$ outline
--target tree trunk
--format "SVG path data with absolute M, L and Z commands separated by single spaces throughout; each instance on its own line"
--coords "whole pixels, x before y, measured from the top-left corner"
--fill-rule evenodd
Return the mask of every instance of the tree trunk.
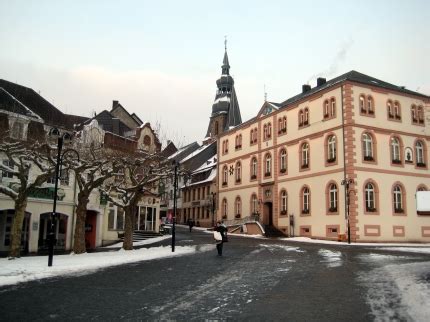
M 86 253 L 85 234 L 85 225 L 87 209 L 87 205 L 89 201 L 89 194 L 84 193 L 81 191 L 78 195 L 78 204 L 76 210 L 76 222 L 74 236 L 73 252 L 77 254 Z
M 125 212 L 125 221 L 124 234 L 123 249 L 126 250 L 133 250 L 133 235 L 134 229 L 135 211 L 135 207 L 133 206 L 129 206 L 124 208 Z
M 25 215 L 25 211 L 27 206 L 27 196 L 19 195 L 15 201 L 15 212 L 13 220 L 12 228 L 11 233 L 11 244 L 9 254 L 9 258 L 15 258 L 20 257 L 21 244 L 22 232 L 22 228 Z

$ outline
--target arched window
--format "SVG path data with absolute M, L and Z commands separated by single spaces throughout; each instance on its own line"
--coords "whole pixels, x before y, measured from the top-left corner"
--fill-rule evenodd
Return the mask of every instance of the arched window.
M 329 212 L 337 212 L 338 210 L 338 192 L 337 185 L 333 183 L 329 185 Z
M 281 173 L 285 173 L 287 169 L 287 153 L 285 149 L 282 149 L 280 153 L 280 163 L 279 161 L 280 167 L 280 171 Z
M 302 169 L 306 169 L 309 168 L 309 144 L 307 143 L 303 143 L 301 147 L 301 167 Z
M 301 201 L 302 209 L 302 214 L 309 214 L 310 212 L 310 191 L 308 187 L 304 187 L 302 190 L 302 203 Z
M 366 211 L 369 212 L 375 212 L 376 210 L 375 191 L 375 189 L 372 183 L 367 183 L 365 187 L 365 203 Z
M 267 155 L 266 153 L 265 160 L 265 176 L 270 176 L 271 174 L 271 155 L 269 152 Z
M 389 100 L 387 102 L 387 114 L 389 119 L 394 119 L 395 116 L 394 115 L 392 102 L 393 101 Z
M 235 205 L 235 218 L 240 218 L 241 216 L 241 200 L 239 196 L 237 198 L 236 196 Z
M 330 163 L 335 162 L 336 160 L 336 152 L 337 148 L 336 143 L 336 138 L 334 135 L 330 135 L 327 140 L 327 162 Z
M 240 161 L 236 163 L 236 167 L 235 171 L 236 175 L 236 183 L 240 183 L 241 181 L 241 165 Z
M 365 99 L 364 95 L 360 95 L 359 100 L 360 111 L 363 113 L 366 113 L 365 100 Z
M 305 108 L 304 113 L 304 125 L 308 125 L 309 123 L 309 109 L 307 108 Z
M 304 124 L 304 114 L 303 110 L 300 110 L 299 113 L 299 127 L 303 126 Z
M 225 165 L 223 168 L 223 182 L 222 184 L 223 186 L 228 184 L 228 167 Z
M 363 157 L 365 161 L 374 161 L 373 142 L 372 136 L 370 134 L 366 133 L 364 133 L 362 138 L 363 140 Z
M 374 105 L 373 98 L 370 96 L 368 96 L 367 99 L 367 113 L 372 114 L 374 114 Z
M 420 124 L 424 124 L 424 117 L 423 106 L 418 106 L 417 111 L 418 123 Z
M 224 197 L 222 204 L 222 214 L 224 219 L 226 219 L 228 215 L 228 204 L 226 199 Z
M 282 216 L 287 214 L 288 206 L 288 201 L 287 192 L 284 190 L 282 190 L 280 196 L 280 208 Z
M 393 204 L 394 212 L 397 213 L 402 213 L 404 212 L 403 207 L 403 194 L 402 189 L 399 185 L 395 185 L 393 189 Z
M 263 136 L 264 140 L 268 139 L 268 129 L 267 124 L 264 124 L 263 129 Z
M 335 117 L 336 113 L 336 103 L 335 98 L 331 98 L 330 105 L 330 117 Z
M 324 107 L 324 118 L 329 118 L 329 101 L 327 100 L 325 100 L 323 104 L 325 105 L 323 105 Z
M 401 118 L 401 111 L 399 102 L 395 101 L 397 102 L 394 102 L 394 115 L 395 119 L 400 120 Z
M 258 213 L 258 199 L 256 194 L 252 194 L 251 199 L 251 209 L 253 215 L 254 213 L 254 215 Z
M 411 107 L 411 116 L 412 122 L 413 124 L 417 124 L 418 122 L 417 112 L 417 108 L 416 105 L 413 104 Z
M 417 167 L 424 167 L 426 166 L 425 162 L 424 153 L 424 144 L 419 140 L 417 140 L 415 145 L 416 163 Z
M 253 180 L 257 178 L 257 158 L 253 157 L 251 161 L 251 180 Z
M 146 146 L 150 146 L 151 144 L 151 140 L 150 136 L 146 135 L 145 134 L 143 141 L 144 145 Z
M 392 139 L 391 137 L 391 160 L 393 164 L 399 164 L 401 163 L 400 148 L 400 143 L 398 138 L 397 137 L 393 137 Z

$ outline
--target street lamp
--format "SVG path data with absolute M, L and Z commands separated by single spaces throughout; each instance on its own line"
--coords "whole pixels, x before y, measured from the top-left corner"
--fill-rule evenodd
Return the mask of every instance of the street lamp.
M 174 159 L 172 163 L 174 167 L 174 181 L 173 196 L 174 194 L 173 203 L 173 211 L 172 238 L 172 243 L 171 245 L 173 253 L 175 250 L 175 224 L 176 220 L 177 202 L 177 196 L 178 176 L 177 172 L 178 166 L 178 162 Z
M 345 186 L 346 198 L 346 216 L 347 222 L 348 240 L 348 244 L 352 243 L 351 242 L 350 229 L 350 217 L 349 213 L 350 203 L 350 192 L 353 190 L 349 190 L 350 185 L 355 183 L 353 179 L 348 179 L 346 178 L 341 181 L 341 185 L 343 185 Z
M 69 133 L 65 133 L 61 135 L 60 131 L 54 127 L 49 132 L 49 137 L 57 140 L 57 158 L 55 172 L 54 195 L 53 206 L 53 210 L 51 214 L 50 219 L 48 237 L 48 267 L 52 266 L 53 260 L 54 246 L 55 240 L 54 223 L 54 219 L 56 219 L 56 213 L 57 197 L 59 174 L 61 165 L 64 155 L 70 152 L 74 152 L 77 156 L 79 162 L 79 155 L 77 151 L 72 149 L 66 149 L 62 154 L 63 143 L 69 143 L 72 137 Z

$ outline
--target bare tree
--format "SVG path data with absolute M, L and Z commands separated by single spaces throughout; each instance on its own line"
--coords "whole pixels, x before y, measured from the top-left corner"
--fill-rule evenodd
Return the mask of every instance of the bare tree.
M 74 236 L 73 252 L 76 254 L 86 253 L 85 236 L 85 224 L 88 204 L 91 193 L 102 186 L 105 181 L 106 180 L 117 174 L 120 168 L 121 161 L 106 150 L 101 148 L 90 147 L 81 147 L 78 149 L 80 157 L 80 160 L 66 160 L 66 163 L 74 173 L 79 190 L 77 197 L 76 218 L 76 222 Z
M 124 235 L 123 248 L 126 250 L 133 250 L 133 236 L 135 217 L 138 203 L 144 195 L 158 196 L 158 184 L 160 179 L 168 175 L 170 170 L 165 161 L 161 158 L 159 153 L 151 154 L 144 151 L 140 151 L 135 154 L 131 155 L 121 160 L 123 165 L 122 177 L 117 177 L 116 180 L 111 180 L 104 185 L 103 190 L 109 200 L 115 205 L 124 209 L 125 216 Z
M 5 174 L 12 179 L 11 182 L 4 181 L 0 183 L 0 192 L 11 198 L 14 202 L 14 208 L 15 212 L 11 234 L 11 244 L 9 254 L 9 258 L 13 258 L 20 257 L 22 229 L 28 198 L 32 190 L 39 187 L 51 177 L 55 174 L 56 161 L 53 157 L 55 150 L 47 144 L 41 144 L 37 143 L 29 144 L 23 142 L 11 141 L 4 139 L 0 142 L 0 153 L 6 157 L 7 162 L 0 162 L 0 170 Z M 16 177 L 17 181 L 13 180 Z

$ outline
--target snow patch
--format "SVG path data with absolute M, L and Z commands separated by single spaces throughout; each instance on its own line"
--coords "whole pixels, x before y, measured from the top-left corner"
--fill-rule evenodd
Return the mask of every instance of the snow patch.
M 331 268 L 342 266 L 343 262 L 342 261 L 342 256 L 341 252 L 337 251 L 333 251 L 325 249 L 319 249 L 318 254 L 324 257 L 323 263 L 324 261 L 330 269 Z

